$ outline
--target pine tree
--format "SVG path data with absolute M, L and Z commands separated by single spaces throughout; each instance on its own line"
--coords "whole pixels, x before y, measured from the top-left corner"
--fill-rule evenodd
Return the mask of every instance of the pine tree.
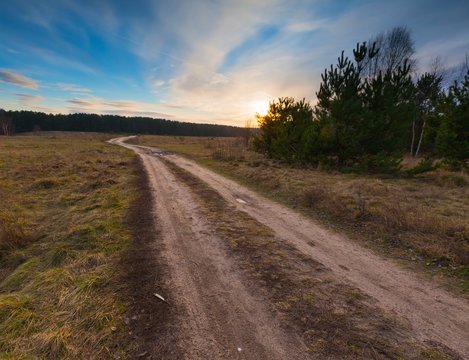
M 410 149 L 410 154 L 414 156 L 418 156 L 422 145 L 427 124 L 430 124 L 430 136 L 427 136 L 428 146 L 431 147 L 434 141 L 434 132 L 432 128 L 438 121 L 437 107 L 442 95 L 442 76 L 435 73 L 425 73 L 417 80 L 416 87 L 416 93 L 415 97 L 418 110 L 418 116 L 415 117 L 412 126 L 412 139 Z
M 359 167 L 372 171 L 395 171 L 398 165 L 406 142 L 404 134 L 410 126 L 411 120 L 415 114 L 415 105 L 413 99 L 414 89 L 410 74 L 410 64 L 406 61 L 396 68 L 389 68 L 385 72 L 379 71 L 374 76 L 363 76 L 366 67 L 379 52 L 375 45 L 369 46 L 365 43 L 357 44 L 354 53 L 354 61 L 344 56 L 343 51 L 335 68 L 333 66 L 323 74 L 319 92 L 317 93 L 318 103 L 315 109 L 315 118 L 320 124 L 320 134 L 324 141 L 325 147 L 325 152 L 329 154 L 329 160 L 334 161 L 340 167 L 346 166 Z
M 281 98 L 276 102 L 271 102 L 269 108 L 268 113 L 264 116 L 257 115 L 258 124 L 261 130 L 261 136 L 255 139 L 254 145 L 259 150 L 266 153 L 271 157 L 296 162 L 304 162 L 304 135 L 312 124 L 312 108 L 304 99 L 297 101 L 290 97 L 286 98 Z
M 463 81 L 454 83 L 450 88 L 447 94 L 442 101 L 443 117 L 436 138 L 436 144 L 438 155 L 443 156 L 450 164 L 459 166 L 465 162 L 469 157 L 469 69 L 464 77 Z

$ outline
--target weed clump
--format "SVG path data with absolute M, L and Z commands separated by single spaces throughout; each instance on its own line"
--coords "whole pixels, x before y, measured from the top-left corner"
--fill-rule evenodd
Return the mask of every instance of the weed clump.
M 0 211 L 0 257 L 2 252 L 15 249 L 24 245 L 29 241 L 29 237 L 25 229 L 24 224 L 20 219 L 10 212 L 4 211 Z
M 446 174 L 440 176 L 440 183 L 451 186 L 456 187 L 465 187 L 469 185 L 469 182 L 464 176 L 455 174 Z
M 41 179 L 36 181 L 31 184 L 30 189 L 31 190 L 46 190 L 51 189 L 58 186 L 60 182 L 56 179 L 52 178 L 47 178 L 45 179 Z
M 238 161 L 245 160 L 245 146 L 237 139 L 229 141 L 217 141 L 214 145 L 210 146 L 211 150 L 211 157 L 213 160 L 226 161 Z

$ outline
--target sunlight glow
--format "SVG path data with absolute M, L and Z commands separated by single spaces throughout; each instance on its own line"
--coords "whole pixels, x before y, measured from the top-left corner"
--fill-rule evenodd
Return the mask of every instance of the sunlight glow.
M 255 113 L 261 115 L 259 116 L 263 116 L 267 114 L 269 107 L 269 101 L 265 101 L 262 100 L 258 101 L 253 101 L 251 104 L 252 107 Z

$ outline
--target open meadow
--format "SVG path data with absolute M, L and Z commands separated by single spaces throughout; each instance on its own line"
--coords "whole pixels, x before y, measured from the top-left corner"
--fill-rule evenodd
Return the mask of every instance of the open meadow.
M 469 1 L 289 1 L 285 0 L 233 1 L 144 0 L 138 1 L 16 1 L 2 2 L 0 24 L 0 360 L 60 359 L 159 360 L 469 360 L 469 26 Z
M 291 356 L 300 359 L 314 357 L 367 358 L 458 359 L 469 350 L 461 345 L 467 265 L 467 174 L 438 171 L 415 177 L 368 177 L 289 166 L 251 151 L 245 139 L 159 136 L 122 137 L 109 141 L 111 135 L 47 133 L 0 138 L 0 357 L 8 359 L 37 358 L 156 358 L 206 357 L 232 358 L 241 351 L 247 359 L 258 357 L 280 359 Z M 435 287 L 434 279 L 421 280 L 420 274 L 431 275 L 454 292 Z M 133 145 L 153 146 L 165 151 Z M 436 307 L 433 296 L 442 303 Z M 425 321 L 431 316 L 435 324 Z
M 132 243 L 132 229 L 126 220 L 137 197 L 138 162 L 133 152 L 105 143 L 107 136 L 94 134 L 52 134 L 41 136 L 0 137 L 0 359 L 47 358 L 78 358 L 99 359 L 120 356 L 130 349 L 129 342 L 123 341 L 124 316 L 130 301 L 122 270 L 123 260 Z
M 412 268 L 417 268 L 434 277 L 443 275 L 445 284 L 449 278 L 451 284 L 467 293 L 469 286 L 469 179 L 468 173 L 439 170 L 415 176 L 384 177 L 369 175 L 360 175 L 323 171 L 313 168 L 294 167 L 279 161 L 271 160 L 251 150 L 244 138 L 226 138 L 159 136 L 142 135 L 129 141 L 133 143 L 155 147 L 179 153 L 247 186 L 274 200 L 279 201 L 315 219 L 328 226 L 344 232 L 382 254 L 389 256 Z

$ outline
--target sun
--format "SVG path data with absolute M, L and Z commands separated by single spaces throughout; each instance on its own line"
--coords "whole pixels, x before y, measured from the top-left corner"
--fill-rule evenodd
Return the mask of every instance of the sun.
M 252 103 L 252 107 L 255 113 L 261 115 L 259 116 L 263 116 L 266 115 L 269 109 L 269 102 L 267 101 L 257 100 L 259 101 L 253 101 Z

